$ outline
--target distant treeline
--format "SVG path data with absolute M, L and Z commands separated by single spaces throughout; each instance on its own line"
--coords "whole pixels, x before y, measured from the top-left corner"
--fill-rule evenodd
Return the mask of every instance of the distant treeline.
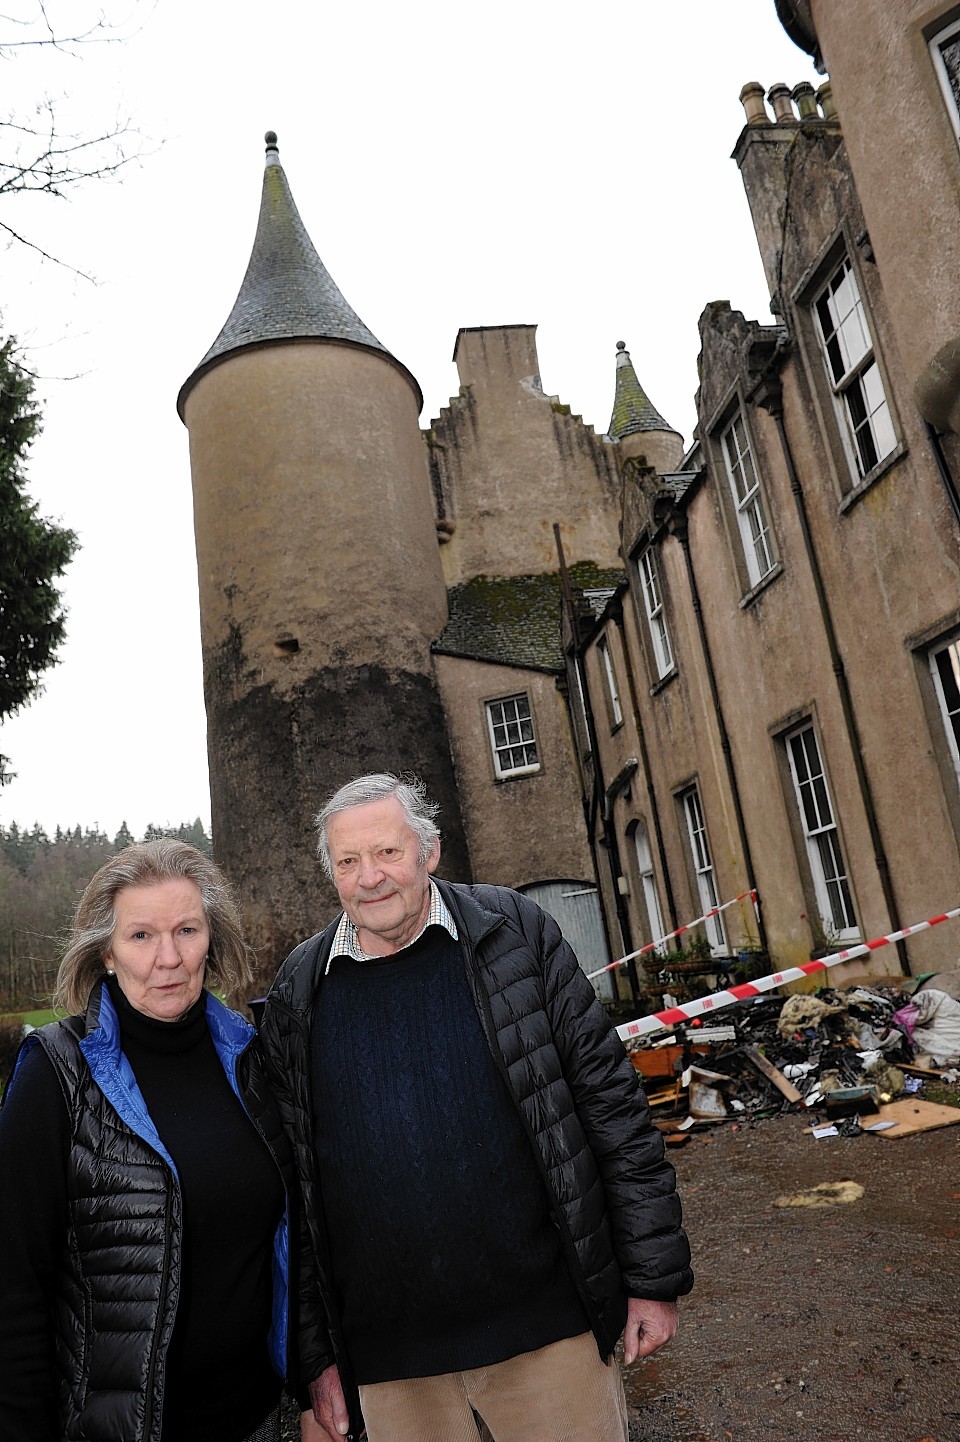
M 101 864 L 137 839 L 146 841 L 168 836 L 187 841 L 209 855 L 213 847 L 199 817 L 193 823 L 170 827 L 148 826 L 142 838 L 135 838 L 124 822 L 113 839 L 96 829 L 56 829 L 52 839 L 38 823 L 28 831 L 12 823 L 9 828 L 0 827 L 0 1012 L 30 1009 L 48 1003 L 65 934 L 82 890 Z

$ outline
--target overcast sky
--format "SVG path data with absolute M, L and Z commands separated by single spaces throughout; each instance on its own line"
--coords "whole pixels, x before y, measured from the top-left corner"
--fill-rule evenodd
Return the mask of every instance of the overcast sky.
M 492 0 L 478 8 L 441 1 L 271 0 L 271 4 L 140 0 L 123 44 L 84 47 L 77 57 L 29 48 L 5 55 L 0 73 L 8 111 L 23 119 L 43 96 L 61 97 L 64 129 L 99 130 L 129 115 L 141 134 L 142 158 L 113 183 L 91 183 L 68 200 L 0 198 L 0 218 L 96 283 L 14 245 L 3 253 L 0 312 L 39 373 L 45 425 L 29 465 L 31 492 L 43 511 L 77 530 L 82 548 L 65 578 L 69 638 L 38 699 L 0 728 L 0 746 L 18 777 L 0 792 L 0 821 L 133 829 L 210 816 L 187 436 L 174 408 L 178 389 L 226 321 L 245 269 L 259 211 L 265 129 L 278 131 L 281 157 L 306 227 L 335 281 L 364 322 L 421 382 L 424 426 L 459 388 L 451 356 L 459 326 L 537 323 L 542 384 L 602 433 L 610 419 L 616 340 L 625 340 L 650 399 L 689 442 L 694 419 L 699 313 L 718 297 L 758 319 L 770 321 L 762 270 L 732 150 L 742 126 L 741 85 L 823 80 L 780 28 L 772 0 L 549 0 Z M 84 0 L 52 0 L 53 15 L 97 14 Z M 103 1 L 121 21 L 135 0 Z M 0 42 L 25 34 L 0 21 Z

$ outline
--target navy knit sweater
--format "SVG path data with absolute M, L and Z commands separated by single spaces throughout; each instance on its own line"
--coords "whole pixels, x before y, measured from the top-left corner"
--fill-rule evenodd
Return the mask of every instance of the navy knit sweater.
M 391 957 L 361 962 L 337 955 L 317 994 L 312 1076 L 321 1185 L 344 1331 L 356 1378 L 362 1384 L 487 1366 L 589 1329 L 566 1264 L 530 1143 L 484 1038 L 456 943 L 443 928 L 433 926 L 413 945 Z

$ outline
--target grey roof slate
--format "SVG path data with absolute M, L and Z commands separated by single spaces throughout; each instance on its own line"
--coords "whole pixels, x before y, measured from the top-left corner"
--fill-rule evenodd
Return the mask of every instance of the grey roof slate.
M 385 348 L 347 302 L 318 255 L 300 217 L 279 158 L 275 133 L 268 132 L 262 196 L 258 225 L 247 270 L 231 313 L 217 338 L 182 387 L 177 400 L 181 417 L 186 396 L 203 373 L 227 355 L 266 344 L 310 340 L 349 344 L 380 352 L 409 377 L 422 406 L 422 397 L 415 379 Z
M 558 572 L 509 577 L 478 576 L 449 590 L 449 621 L 432 648 L 436 653 L 560 674 L 564 668 L 561 626 L 561 580 Z M 598 568 L 593 562 L 579 562 L 570 568 L 571 583 L 576 589 L 605 590 L 608 596 L 623 578 L 623 571 Z
M 702 473 L 701 468 L 671 473 L 661 473 L 658 478 L 661 485 L 672 492 L 676 500 L 680 500 L 700 477 Z
M 674 431 L 649 400 L 640 384 L 624 342 L 620 340 L 617 344 L 615 396 L 608 434 L 612 440 L 619 440 L 629 435 L 651 431 Z

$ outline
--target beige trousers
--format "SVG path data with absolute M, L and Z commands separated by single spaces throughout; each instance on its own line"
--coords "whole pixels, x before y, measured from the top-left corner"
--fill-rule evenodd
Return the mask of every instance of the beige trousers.
M 586 1333 L 490 1366 L 469 1371 L 360 1386 L 360 1396 L 369 1442 L 475 1442 L 488 1436 L 495 1442 L 628 1442 L 626 1407 L 619 1368 L 615 1360 L 601 1361 L 593 1334 Z M 474 1413 L 481 1418 L 487 1430 L 480 1433 Z

